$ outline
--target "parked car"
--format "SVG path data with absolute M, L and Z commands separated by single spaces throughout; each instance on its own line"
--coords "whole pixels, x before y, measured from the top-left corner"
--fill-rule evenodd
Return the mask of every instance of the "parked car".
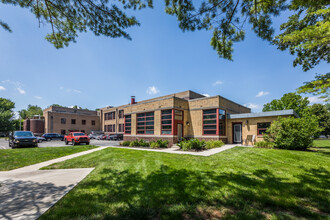
M 47 140 L 43 137 L 36 137 L 38 141 L 38 143 L 40 143 L 44 141 L 45 141 Z
M 38 141 L 31 131 L 15 131 L 9 135 L 9 147 L 13 148 L 27 146 L 38 147 Z
M 89 145 L 90 141 L 90 138 L 85 134 L 81 132 L 70 132 L 68 136 L 67 134 L 64 138 L 65 143 L 67 146 L 70 141 L 72 144 L 73 145 L 81 144 L 82 143 L 86 143 L 84 144 Z
M 109 135 L 107 139 L 108 140 L 113 140 L 118 141 L 123 140 L 123 134 L 112 134 L 114 135 Z
M 92 139 L 97 139 L 98 136 L 103 135 L 104 135 L 104 132 L 102 131 L 91 131 L 90 135 L 89 133 L 89 138 Z
M 108 135 L 106 135 L 102 134 L 104 135 L 99 135 L 94 139 L 101 140 L 106 140 L 107 136 Z
M 45 141 L 55 140 L 59 140 L 63 141 L 64 140 L 64 136 L 59 134 L 53 133 L 46 133 L 41 136 L 47 140 Z

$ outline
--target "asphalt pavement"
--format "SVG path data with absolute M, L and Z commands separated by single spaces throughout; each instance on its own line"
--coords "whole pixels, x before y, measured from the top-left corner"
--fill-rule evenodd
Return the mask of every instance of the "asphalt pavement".
M 119 141 L 98 140 L 91 140 L 90 143 L 90 145 L 101 146 L 120 146 L 119 143 Z M 46 142 L 38 143 L 38 147 L 59 147 L 70 146 L 70 142 L 69 145 L 65 145 L 64 141 L 44 141 Z M 8 140 L 2 139 L 0 139 L 0 149 L 10 149 L 9 146 Z

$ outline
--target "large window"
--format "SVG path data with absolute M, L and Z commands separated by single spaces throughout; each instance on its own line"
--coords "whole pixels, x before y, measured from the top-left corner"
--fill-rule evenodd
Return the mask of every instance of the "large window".
M 210 135 L 216 135 L 217 133 L 217 109 L 211 109 L 209 110 L 203 110 L 203 134 Z
M 108 112 L 110 113 L 105 113 L 105 120 L 111 120 L 115 119 L 115 112 Z
M 61 118 L 61 124 L 66 124 L 66 118 Z
M 115 124 L 111 125 L 105 125 L 105 132 L 115 132 Z
M 266 122 L 262 123 L 257 123 L 257 132 L 258 136 L 262 136 L 266 131 L 268 127 L 269 128 L 271 124 L 270 122 Z
M 125 118 L 125 129 L 124 127 L 125 130 L 125 134 L 131 134 L 131 115 L 126 115 Z
M 118 132 L 124 132 L 124 124 L 119 124 L 118 128 Z
M 92 126 L 95 126 L 96 125 L 95 120 L 92 120 L 91 122 Z
M 172 109 L 168 110 L 162 110 L 161 113 L 161 134 L 165 135 L 169 135 L 172 134 Z
M 143 113 L 137 114 L 137 134 L 154 134 L 154 112 L 146 112 L 148 113 Z
M 71 119 L 71 124 L 76 124 L 76 119 Z
M 86 125 L 86 120 L 82 120 L 82 125 Z

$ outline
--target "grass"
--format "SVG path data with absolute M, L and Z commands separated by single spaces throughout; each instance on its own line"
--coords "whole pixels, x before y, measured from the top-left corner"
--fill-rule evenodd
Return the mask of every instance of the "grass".
M 5 171 L 14 169 L 38 163 L 52 159 L 57 158 L 68 155 L 96 148 L 96 146 L 83 145 L 83 146 L 58 147 L 36 148 L 31 148 L 9 149 L 4 149 L 0 150 L 0 171 Z
M 96 167 L 94 171 L 53 207 L 44 214 L 40 219 L 215 219 L 219 218 L 232 219 L 330 219 L 330 141 L 315 141 L 315 147 L 309 151 L 294 151 L 273 149 L 251 148 L 237 147 L 209 157 L 203 157 L 131 150 L 110 148 L 60 163 L 51 165 L 49 169 L 88 167 Z

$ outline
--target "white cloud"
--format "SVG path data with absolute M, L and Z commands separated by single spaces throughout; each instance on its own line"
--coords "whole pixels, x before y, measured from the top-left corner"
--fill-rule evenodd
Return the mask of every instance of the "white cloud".
M 224 83 L 220 80 L 215 81 L 212 85 L 215 86 L 223 84 Z
M 308 97 L 308 99 L 310 102 L 310 104 L 320 103 L 324 102 L 324 99 L 320 98 L 316 96 L 312 96 L 314 97 Z
M 2 86 L 0 86 L 0 91 L 2 91 L 6 90 L 6 88 Z
M 82 91 L 76 89 L 66 88 L 62 87 L 64 86 L 60 86 L 59 89 L 68 93 L 82 93 Z
M 34 96 L 34 98 L 41 100 L 43 98 L 39 96 Z
M 210 97 L 210 95 L 208 94 L 201 94 L 207 97 Z
M 157 87 L 153 86 L 149 86 L 151 87 L 148 87 L 147 91 L 146 89 L 147 94 L 152 95 L 154 95 L 160 92 Z
M 256 97 L 260 97 L 265 96 L 269 94 L 269 92 L 261 91 L 256 95 Z
M 243 105 L 251 109 L 256 111 L 260 111 L 262 107 L 261 105 L 253 103 L 247 103 L 249 104 L 245 104 Z
M 26 94 L 26 92 L 23 88 L 22 90 L 23 85 L 22 83 L 18 81 L 5 80 L 1 81 L 1 82 L 5 84 L 10 84 L 14 85 L 16 90 L 21 94 Z
M 19 87 L 16 88 L 20 94 L 26 94 L 26 91 Z

